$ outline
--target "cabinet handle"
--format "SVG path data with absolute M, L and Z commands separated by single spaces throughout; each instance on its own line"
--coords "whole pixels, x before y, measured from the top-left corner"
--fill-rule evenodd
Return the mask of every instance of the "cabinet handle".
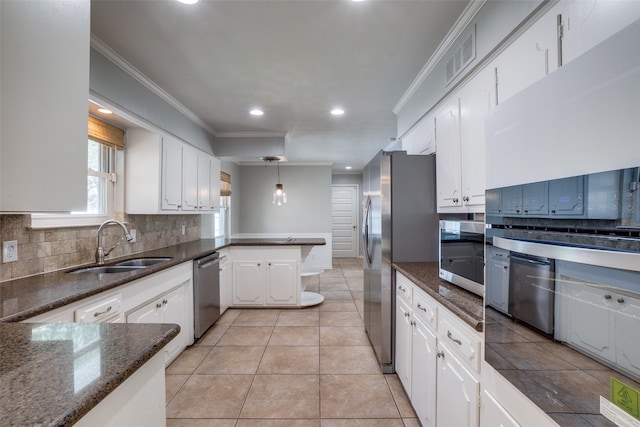
M 94 318 L 105 314 L 111 311 L 112 310 L 112 306 L 108 306 L 104 311 L 100 312 L 94 312 Z
M 410 321 L 410 325 L 415 326 L 416 326 L 416 322 L 414 321 Z
M 609 300 L 612 298 L 611 295 L 607 294 L 605 296 L 604 294 L 604 299 Z
M 257 263 L 257 266 L 261 266 L 261 263 Z
M 444 351 L 440 351 L 436 353 L 436 356 L 439 358 L 443 358 L 444 360 L 445 353 L 444 355 Z
M 618 297 L 617 302 L 622 304 L 623 302 L 624 304 L 624 300 L 623 298 L 619 298 Z
M 270 262 L 269 261 L 268 266 L 271 266 L 273 264 Z
M 177 205 L 177 208 L 181 208 L 183 206 L 181 205 Z
M 469 202 L 469 197 L 467 196 L 463 196 L 463 201 L 465 202 Z
M 459 199 L 458 198 L 454 198 L 452 199 L 453 203 L 457 204 L 459 201 Z
M 409 312 L 405 312 L 404 315 L 405 317 L 409 317 L 410 315 L 410 313 Z
M 447 333 L 447 337 L 454 342 L 460 345 L 462 345 L 462 343 L 460 339 L 453 338 L 453 336 L 452 334 L 448 329 Z
M 168 300 L 165 299 L 161 302 L 165 305 L 168 304 Z
M 502 267 L 505 269 L 508 269 L 508 266 L 506 265 Z
M 406 292 L 405 288 L 404 288 L 400 285 L 398 285 L 398 289 L 403 292 Z
M 427 312 L 426 308 L 423 307 L 423 305 L 422 307 L 420 303 L 418 303 L 417 308 L 425 312 Z
M 157 303 L 156 305 L 156 309 L 157 307 L 158 309 L 162 307 L 162 304 L 161 303 Z

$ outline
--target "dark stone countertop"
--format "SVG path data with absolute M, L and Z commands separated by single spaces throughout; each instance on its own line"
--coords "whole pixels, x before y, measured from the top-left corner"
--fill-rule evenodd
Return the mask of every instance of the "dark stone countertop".
M 228 246 L 307 246 L 326 245 L 325 239 L 319 238 L 297 238 L 291 241 L 286 239 L 251 238 L 247 239 L 202 239 L 163 248 L 135 254 L 117 259 L 109 260 L 105 265 L 132 258 L 147 257 L 171 257 L 171 260 L 142 269 L 128 272 L 103 274 L 67 274 L 67 272 L 82 267 L 78 266 L 72 268 L 4 282 L 0 283 L 0 322 L 17 322 L 86 298 L 176 265 L 202 257 Z
M 178 325 L 162 324 L 72 323 L 48 323 L 40 324 L 0 323 L 0 402 L 1 426 L 68 426 L 77 422 L 117 387 L 157 353 L 179 333 Z
M 439 268 L 437 262 L 410 262 L 406 263 L 400 262 L 391 264 L 397 270 L 413 281 L 417 286 L 468 324 L 477 331 L 483 332 L 483 298 L 443 280 L 439 276 Z

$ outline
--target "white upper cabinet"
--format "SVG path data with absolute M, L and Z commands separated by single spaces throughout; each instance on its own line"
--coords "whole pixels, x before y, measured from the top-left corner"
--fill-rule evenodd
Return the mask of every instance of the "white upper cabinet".
M 559 7 L 557 6 L 544 15 L 506 48 L 496 59 L 493 65 L 497 75 L 497 97 L 498 103 L 502 103 L 511 97 L 558 68 L 558 46 L 557 17 Z
M 485 118 L 495 100 L 495 82 L 491 67 L 487 67 L 476 76 L 437 110 L 436 129 L 438 212 L 484 212 L 485 174 Z
M 126 212 L 133 214 L 174 213 L 197 213 L 211 210 L 218 205 L 211 202 L 219 199 L 219 161 L 213 157 L 171 137 L 164 136 L 139 128 L 127 130 L 126 179 Z M 216 191 L 218 195 L 217 199 L 212 193 Z M 217 181 L 217 190 L 213 186 Z
M 429 114 L 417 123 L 402 139 L 402 149 L 409 154 L 418 155 L 426 155 L 434 153 L 436 148 L 435 143 L 435 122 L 433 114 Z
M 0 38 L 2 42 L 0 54 L 0 147 L 2 154 L 0 161 L 0 212 L 62 212 L 86 210 L 87 184 L 87 108 L 89 85 L 90 1 L 69 1 L 51 0 L 47 1 L 0 1 Z

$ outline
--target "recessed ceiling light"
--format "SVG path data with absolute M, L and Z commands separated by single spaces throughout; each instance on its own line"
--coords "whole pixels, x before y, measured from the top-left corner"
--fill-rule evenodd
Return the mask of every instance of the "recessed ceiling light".
M 351 170 L 353 168 L 350 166 L 345 166 L 346 171 L 347 170 Z
M 104 114 L 112 114 L 112 111 L 108 109 L 104 108 L 98 108 L 98 110 L 97 111 Z
M 196 3 L 200 0 L 176 0 L 179 2 L 184 4 L 191 5 Z
M 260 109 L 252 109 L 251 111 L 250 109 L 250 114 L 254 116 L 260 116 L 264 115 L 264 111 L 263 111 Z
M 338 116 L 342 115 L 346 112 L 341 108 L 333 108 L 330 113 L 333 115 Z

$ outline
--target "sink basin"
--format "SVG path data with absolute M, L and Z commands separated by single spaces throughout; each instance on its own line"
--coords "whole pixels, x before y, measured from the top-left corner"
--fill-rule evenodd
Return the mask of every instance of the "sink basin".
M 67 273 L 74 274 L 78 274 L 82 273 L 91 274 L 118 273 L 127 272 L 146 268 L 142 265 L 130 265 L 126 266 L 122 265 L 110 265 L 108 266 L 98 266 L 81 268 Z
M 171 257 L 148 257 L 144 258 L 137 258 L 119 262 L 114 265 L 117 266 L 129 266 L 142 267 L 151 266 L 160 263 L 168 261 L 172 259 Z

